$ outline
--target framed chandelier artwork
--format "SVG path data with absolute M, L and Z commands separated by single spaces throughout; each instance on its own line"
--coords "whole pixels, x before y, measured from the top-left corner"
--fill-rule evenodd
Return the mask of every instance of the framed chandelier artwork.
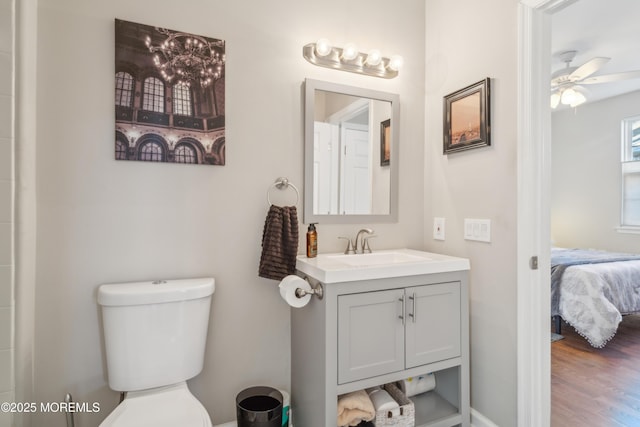
M 164 28 L 141 24 L 115 19 L 115 159 L 120 160 L 213 165 L 225 165 L 225 41 L 217 39 Z

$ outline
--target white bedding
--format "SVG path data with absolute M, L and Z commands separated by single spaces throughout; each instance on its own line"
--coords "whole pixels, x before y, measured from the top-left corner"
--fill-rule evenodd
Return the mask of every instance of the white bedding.
M 601 348 L 615 335 L 618 325 L 622 319 L 622 314 L 640 312 L 640 260 L 576 265 L 567 267 L 563 274 L 559 287 L 551 292 L 557 292 L 557 307 L 552 307 L 552 315 L 560 314 L 563 319 L 572 326 L 594 347 Z

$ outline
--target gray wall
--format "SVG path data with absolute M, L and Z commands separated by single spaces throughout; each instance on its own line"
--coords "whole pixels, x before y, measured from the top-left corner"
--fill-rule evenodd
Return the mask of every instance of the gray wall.
M 516 210 L 517 78 L 517 2 L 512 0 L 489 0 L 480 2 L 471 0 L 428 0 L 426 4 L 426 108 L 425 199 L 425 242 L 429 250 L 469 258 L 471 262 L 470 286 L 471 380 L 471 406 L 499 426 L 516 426 Z M 492 146 L 446 156 L 442 154 L 442 97 L 486 77 L 492 78 L 491 120 Z M 485 218 L 491 220 L 491 244 L 464 240 L 464 218 Z M 445 217 L 445 242 L 432 239 L 433 217 Z
M 13 256 L 14 202 L 13 146 L 14 138 L 13 113 L 14 97 L 14 87 L 13 83 L 14 69 L 13 0 L 0 0 L 0 402 L 12 401 L 14 392 L 13 371 L 13 340 L 12 336 L 13 322 L 13 274 L 14 260 Z M 0 427 L 10 427 L 11 414 L 0 412 Z
M 280 299 L 276 281 L 257 278 L 261 233 L 267 208 L 266 191 L 278 176 L 286 176 L 303 190 L 303 102 L 301 84 L 306 77 L 398 93 L 401 101 L 400 196 L 400 221 L 396 224 L 362 224 L 376 229 L 374 249 L 398 247 L 423 248 L 424 220 L 424 0 L 406 0 L 397 8 L 382 0 L 303 2 L 292 0 L 269 2 L 187 0 L 179 2 L 70 0 L 39 1 L 37 75 L 37 247 L 35 293 L 34 400 L 59 402 L 68 391 L 78 401 L 102 403 L 100 414 L 77 414 L 77 425 L 97 425 L 116 405 L 118 396 L 107 387 L 99 311 L 94 298 L 100 283 L 210 275 L 216 278 L 204 372 L 189 384 L 217 423 L 234 419 L 234 397 L 242 388 L 259 383 L 288 389 L 290 368 L 289 307 Z M 226 166 L 220 167 L 114 161 L 114 80 L 113 19 L 117 18 L 225 39 L 227 43 L 226 108 Z M 340 46 L 353 39 L 364 51 L 377 46 L 386 56 L 397 53 L 405 57 L 405 66 L 397 79 L 385 80 L 315 67 L 302 58 L 302 45 L 326 36 Z M 338 235 L 354 235 L 360 226 L 318 225 L 320 252 L 341 250 Z M 65 421 L 60 414 L 35 414 L 32 426 L 62 427 Z
M 576 108 L 554 112 L 552 116 L 552 180 L 551 239 L 556 246 L 590 248 L 636 253 L 640 251 L 638 245 L 640 235 L 620 233 L 615 229 L 620 225 L 621 188 L 621 121 L 625 118 L 640 115 L 640 92 L 633 92 L 596 102 L 584 104 Z

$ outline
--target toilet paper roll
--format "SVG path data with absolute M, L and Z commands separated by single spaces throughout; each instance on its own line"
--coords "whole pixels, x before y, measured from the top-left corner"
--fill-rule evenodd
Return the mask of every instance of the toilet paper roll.
M 367 393 L 372 402 L 376 412 L 383 411 L 388 412 L 392 412 L 392 416 L 395 416 L 399 415 L 399 405 L 391 396 L 386 390 L 379 388 L 375 388 L 373 389 L 366 389 Z M 397 410 L 397 415 L 396 415 L 395 410 Z
M 433 390 L 436 386 L 436 382 L 435 375 L 432 373 L 428 374 L 415 377 L 411 377 L 401 381 L 398 383 L 401 390 L 407 397 L 411 397 L 419 394 Z
M 300 288 L 310 292 L 312 288 L 308 282 L 296 275 L 287 275 L 279 284 L 280 293 L 283 299 L 291 306 L 297 308 L 303 307 L 308 304 L 311 298 L 311 293 L 299 298 L 296 295 L 296 289 Z

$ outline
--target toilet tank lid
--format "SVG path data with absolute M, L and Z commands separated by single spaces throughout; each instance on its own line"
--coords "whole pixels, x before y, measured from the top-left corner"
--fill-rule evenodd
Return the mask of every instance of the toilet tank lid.
M 104 284 L 99 287 L 97 299 L 98 304 L 102 306 L 121 306 L 151 304 L 164 303 L 189 300 L 211 296 L 215 289 L 215 282 L 214 278 L 195 278 L 193 279 L 161 280 L 153 281 L 110 284 Z

